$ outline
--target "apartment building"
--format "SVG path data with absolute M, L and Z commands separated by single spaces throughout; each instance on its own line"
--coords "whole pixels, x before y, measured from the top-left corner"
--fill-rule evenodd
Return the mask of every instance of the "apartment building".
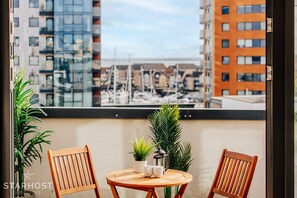
M 212 96 L 235 95 L 261 95 L 265 93 L 265 5 L 265 0 L 235 0 L 217 1 L 205 0 L 201 0 L 201 7 L 203 13 L 200 20 L 204 30 L 201 30 L 200 37 L 203 41 L 201 53 L 204 58 L 204 69 L 210 72 L 211 82 L 211 90 Z
M 100 32 L 101 34 L 100 0 L 32 0 L 26 1 L 14 0 L 14 8 L 15 34 L 14 41 L 15 66 L 20 65 L 24 67 L 31 85 L 40 101 L 41 106 L 83 107 L 100 106 L 100 61 L 101 47 Z

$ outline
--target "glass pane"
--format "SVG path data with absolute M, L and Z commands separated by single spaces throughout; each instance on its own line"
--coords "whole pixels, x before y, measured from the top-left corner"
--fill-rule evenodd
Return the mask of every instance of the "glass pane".
M 33 72 L 39 79 L 38 86 L 34 87 L 43 105 L 64 106 L 76 106 L 81 104 L 85 107 L 98 106 L 127 105 L 158 105 L 169 102 L 197 108 L 209 108 L 212 97 L 218 97 L 224 95 L 236 96 L 238 90 L 248 89 L 247 93 L 265 93 L 264 82 L 260 86 L 249 83 L 237 83 L 237 74 L 241 72 L 243 81 L 250 79 L 259 82 L 259 71 L 264 71 L 265 57 L 265 18 L 263 13 L 265 9 L 265 1 L 241 2 L 231 5 L 229 1 L 199 1 L 195 0 L 183 1 L 174 0 L 170 1 L 164 1 L 152 0 L 147 3 L 137 3 L 137 1 L 60 0 L 29 0 L 25 1 L 13 0 L 15 4 L 14 16 L 15 32 L 14 39 L 15 65 L 23 65 L 28 68 L 29 75 Z M 49 80 L 52 80 L 52 89 L 44 90 Z M 82 100 L 74 99 L 78 94 Z M 78 79 L 77 72 L 83 73 Z M 47 74 L 53 77 L 46 80 Z M 249 48 L 259 48 L 254 50 Z

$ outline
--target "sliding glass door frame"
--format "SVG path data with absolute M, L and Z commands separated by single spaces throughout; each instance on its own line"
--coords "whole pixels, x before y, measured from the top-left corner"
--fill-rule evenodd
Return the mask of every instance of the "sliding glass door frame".
M 267 80 L 266 87 L 266 143 L 266 197 L 271 198 L 294 198 L 294 0 L 267 0 L 266 4 L 267 18 L 267 23 L 266 48 L 268 71 L 270 65 L 272 69 L 272 80 Z M 269 28 L 269 19 L 272 18 L 271 32 Z
M 10 12 L 12 9 L 11 2 L 8 0 L 4 0 L 0 2 L 0 22 L 1 26 L 0 45 L 0 60 L 1 64 L 0 77 L 1 82 L 0 85 L 0 109 L 1 107 L 0 122 L 0 181 L 1 185 L 0 190 L 0 197 L 7 198 L 13 197 L 14 191 L 10 186 L 13 181 L 14 170 L 13 169 L 13 127 L 12 123 L 13 117 L 12 112 L 12 103 L 13 105 L 11 83 L 13 79 L 12 73 L 11 58 L 13 55 L 12 40 L 10 36 L 12 30 L 13 22 L 10 17 Z

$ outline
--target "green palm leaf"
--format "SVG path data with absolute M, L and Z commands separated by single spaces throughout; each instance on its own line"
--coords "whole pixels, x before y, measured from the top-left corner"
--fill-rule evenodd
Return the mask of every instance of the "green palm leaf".
M 22 197 L 24 192 L 23 186 L 24 178 L 24 167 L 30 167 L 34 161 L 39 159 L 41 163 L 42 144 L 50 144 L 50 141 L 46 139 L 51 135 L 52 131 L 48 130 L 44 131 L 40 131 L 38 127 L 32 124 L 33 121 L 42 122 L 38 115 L 46 115 L 40 108 L 33 107 L 37 104 L 37 100 L 31 97 L 35 94 L 31 88 L 27 88 L 29 81 L 24 80 L 24 73 L 21 71 L 15 75 L 14 82 L 14 143 L 15 147 L 14 151 L 14 158 L 15 172 L 19 179 L 17 182 L 20 187 L 19 192 Z M 31 134 L 31 137 L 27 137 L 28 134 Z
M 169 160 L 169 168 L 188 172 L 193 160 L 191 156 L 191 144 L 189 143 L 182 144 L 180 140 L 182 131 L 181 127 L 179 123 L 180 116 L 179 109 L 177 105 L 172 106 L 167 104 L 166 105 L 162 105 L 159 111 L 155 111 L 153 114 L 149 115 L 148 119 L 150 124 L 151 137 L 154 143 L 160 142 L 160 147 L 167 153 Z M 166 198 L 171 197 L 171 188 L 164 188 L 164 194 Z

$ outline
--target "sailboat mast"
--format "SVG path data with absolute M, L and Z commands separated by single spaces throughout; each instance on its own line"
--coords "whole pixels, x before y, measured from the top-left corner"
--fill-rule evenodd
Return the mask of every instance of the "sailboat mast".
M 130 63 L 131 58 L 131 54 L 129 54 L 129 64 L 128 69 L 129 75 L 128 73 L 129 77 L 128 75 L 129 79 L 128 85 L 129 99 L 129 104 L 131 104 L 132 96 L 132 82 L 131 77 L 132 79 L 132 74 L 131 61 Z
M 114 97 L 114 105 L 116 105 L 116 80 L 117 74 L 117 70 L 116 66 L 117 68 L 116 63 L 116 51 L 117 53 L 116 49 L 117 50 L 115 47 L 114 60 L 114 68 L 113 66 L 114 72 L 113 71 L 114 75 L 113 73 L 114 77 L 113 88 L 114 95 L 113 93 Z

